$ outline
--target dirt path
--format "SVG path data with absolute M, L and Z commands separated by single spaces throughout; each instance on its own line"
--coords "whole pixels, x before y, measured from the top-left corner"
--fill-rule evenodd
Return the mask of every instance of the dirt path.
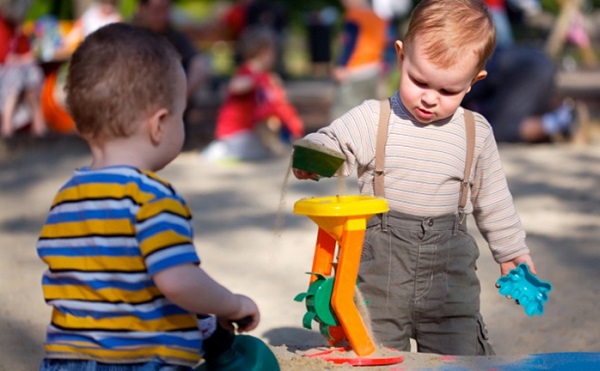
M 498 354 L 513 357 L 534 353 L 563 352 L 600 352 L 598 309 L 600 269 L 600 145 L 581 147 L 565 145 L 541 146 L 502 146 L 501 152 L 517 206 L 528 234 L 528 239 L 540 276 L 555 285 L 543 317 L 527 317 L 520 307 L 500 296 L 494 286 L 499 270 L 482 239 L 477 235 L 482 253 L 479 262 L 479 273 L 482 283 L 482 311 L 488 325 L 492 342 Z M 295 295 L 306 290 L 317 227 L 308 219 L 291 213 L 293 203 L 303 197 L 336 194 L 337 181 L 303 182 L 291 180 L 285 196 L 283 228 L 275 230 L 281 190 L 288 163 L 284 160 L 250 165 L 216 166 L 205 164 L 195 152 L 186 152 L 161 173 L 187 198 L 194 214 L 197 247 L 206 270 L 233 290 L 246 293 L 256 299 L 262 311 L 263 321 L 253 334 L 285 352 L 287 346 L 312 347 L 325 344 L 317 330 L 309 331 L 301 327 L 304 305 L 293 301 Z M 36 256 L 35 241 L 53 195 L 74 168 L 87 163 L 89 156 L 79 141 L 63 140 L 51 143 L 43 143 L 8 159 L 0 159 L 0 340 L 0 370 L 36 370 L 41 359 L 45 328 L 50 313 L 42 298 L 40 281 L 44 266 Z M 346 187 L 349 193 L 357 192 L 355 180 L 349 180 Z

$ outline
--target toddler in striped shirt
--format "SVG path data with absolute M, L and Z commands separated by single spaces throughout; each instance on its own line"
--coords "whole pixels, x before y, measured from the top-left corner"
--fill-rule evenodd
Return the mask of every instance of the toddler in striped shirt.
M 186 102 L 186 78 L 177 52 L 165 39 L 149 30 L 121 23 L 113 23 L 90 34 L 73 54 L 69 67 L 66 101 L 79 133 L 89 145 L 92 156 L 91 164 L 76 170 L 55 196 L 37 244 L 38 254 L 48 267 L 43 276 L 44 299 L 52 308 L 52 318 L 48 328 L 41 370 L 190 370 L 200 361 L 203 337 L 197 314 L 212 314 L 222 326 L 242 332 L 253 330 L 259 323 L 259 311 L 255 302 L 244 295 L 235 294 L 217 282 L 199 267 L 200 260 L 195 250 L 190 209 L 184 200 L 169 183 L 155 174 L 179 155 L 184 139 L 183 115 Z
M 525 241 L 525 232 L 513 203 L 491 127 L 485 117 L 460 107 L 462 99 L 476 82 L 486 77 L 485 64 L 495 46 L 494 24 L 484 2 L 477 0 L 423 0 L 414 8 L 404 40 L 395 43 L 401 79 L 398 91 L 384 101 L 367 100 L 317 132 L 307 135 L 305 139 L 342 153 L 347 161 L 337 172 L 340 177 L 357 170 L 360 194 L 386 197 L 391 211 L 372 218 L 368 223 L 359 272 L 359 287 L 367 300 L 376 342 L 404 351 L 410 350 L 410 337 L 415 340 L 419 352 L 461 355 L 493 354 L 480 310 L 480 284 L 475 270 L 479 251 L 474 239 L 467 233 L 466 216 L 471 214 L 504 275 L 523 261 L 536 272 Z M 292 169 L 297 179 L 316 179 L 317 175 L 298 169 Z

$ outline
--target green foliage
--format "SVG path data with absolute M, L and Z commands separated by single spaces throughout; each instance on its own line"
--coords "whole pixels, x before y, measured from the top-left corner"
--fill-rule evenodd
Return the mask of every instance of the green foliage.
M 75 9 L 74 4 L 76 0 L 54 0 L 50 1 L 46 0 L 33 0 L 28 12 L 26 16 L 26 20 L 35 20 L 46 15 L 53 15 L 62 20 L 73 20 L 75 17 Z M 119 0 L 119 10 L 126 19 L 132 15 L 137 5 L 137 0 Z
M 73 19 L 73 8 L 72 4 L 70 0 L 60 0 L 50 1 L 38 0 L 34 0 L 26 16 L 26 20 L 35 20 L 45 15 L 53 15 L 60 19 Z
M 541 0 L 542 9 L 551 13 L 556 14 L 557 14 L 560 8 L 560 7 L 556 0 Z
M 560 2 L 556 0 L 542 0 L 540 1 L 543 10 L 549 12 L 553 14 L 558 14 L 560 10 Z M 584 0 L 583 5 L 584 9 L 600 9 L 600 0 Z M 565 1 L 571 1 L 569 0 L 562 0 Z
M 133 14 L 137 6 L 137 0 L 119 0 L 119 10 L 122 15 L 125 19 L 129 19 Z
M 193 19 L 199 21 L 208 19 L 212 15 L 211 13 L 218 1 L 210 1 L 204 0 L 205 1 L 192 0 L 178 0 L 174 2 L 177 7 L 182 10 Z

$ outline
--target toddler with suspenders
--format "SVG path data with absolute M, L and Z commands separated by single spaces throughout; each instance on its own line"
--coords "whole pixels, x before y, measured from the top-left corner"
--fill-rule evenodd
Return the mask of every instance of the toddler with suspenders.
M 410 350 L 410 337 L 416 340 L 418 352 L 460 355 L 493 355 L 480 310 L 480 284 L 475 271 L 479 250 L 472 236 L 467 233 L 466 216 L 472 214 L 479 230 L 488 243 L 494 259 L 500 264 L 501 275 L 523 262 L 536 272 L 525 241 L 525 233 L 513 203 L 491 127 L 482 115 L 460 108 L 460 103 L 473 84 L 487 76 L 484 66 L 494 48 L 495 36 L 493 23 L 485 6 L 478 0 L 423 0 L 413 11 L 404 41 L 395 41 L 401 78 L 399 89 L 388 100 L 367 100 L 317 132 L 306 135 L 306 139 L 342 153 L 347 159 L 337 175 L 347 176 L 356 169 L 360 194 L 385 197 L 391 210 L 368 220 L 359 273 L 359 286 L 368 304 L 375 342 L 404 351 Z M 297 179 L 315 179 L 317 175 L 298 169 L 292 169 Z

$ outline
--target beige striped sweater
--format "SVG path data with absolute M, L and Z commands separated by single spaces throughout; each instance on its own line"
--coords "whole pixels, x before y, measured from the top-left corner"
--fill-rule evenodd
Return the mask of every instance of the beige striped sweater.
M 391 98 L 392 113 L 389 122 L 385 164 L 385 195 L 391 209 L 409 214 L 421 216 L 437 216 L 457 212 L 460 182 L 463 176 L 466 156 L 466 139 L 464 123 L 464 110 L 460 107 L 455 114 L 442 122 L 426 125 L 419 124 L 402 106 L 397 91 Z M 472 214 L 480 231 L 488 243 L 496 262 L 504 262 L 529 252 L 525 242 L 525 232 L 514 206 L 491 127 L 484 117 L 475 112 L 476 132 L 476 143 L 471 175 L 471 192 L 466 209 L 467 213 Z M 344 176 L 349 176 L 356 168 L 360 194 L 374 195 L 373 182 L 375 162 L 375 146 L 380 107 L 378 100 L 367 100 L 328 125 L 305 138 L 344 153 L 346 161 L 341 171 Z

